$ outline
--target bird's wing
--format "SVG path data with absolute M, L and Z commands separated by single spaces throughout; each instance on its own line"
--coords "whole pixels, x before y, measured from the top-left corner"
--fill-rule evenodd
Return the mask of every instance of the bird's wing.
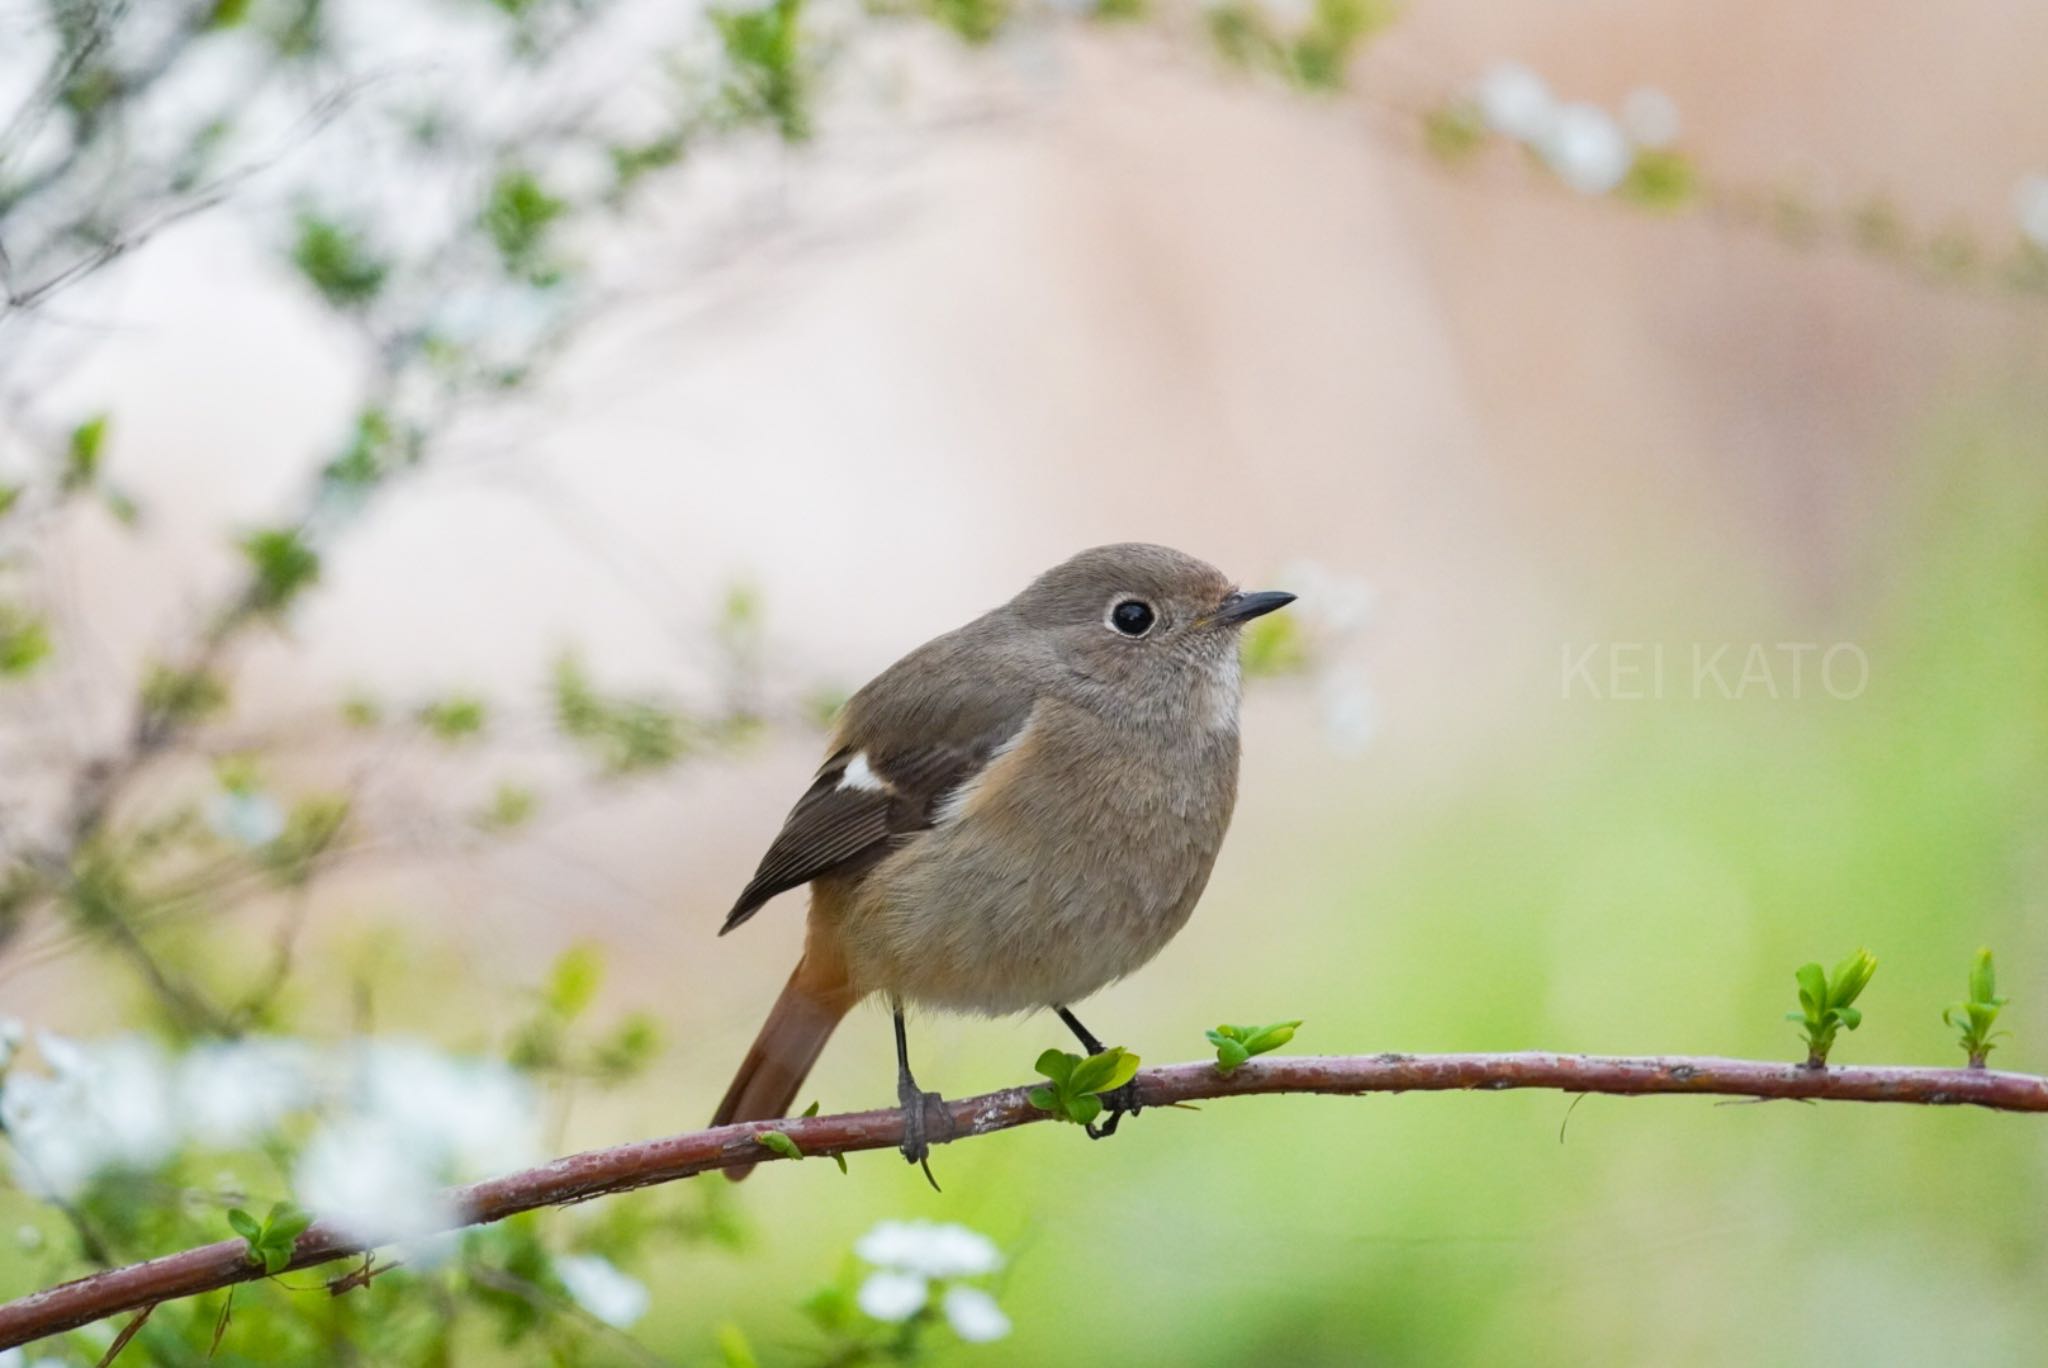
M 849 701 L 834 740 L 834 749 L 791 812 L 723 924 L 721 935 L 741 924 L 773 896 L 824 875 L 853 873 L 887 853 L 896 840 L 934 826 L 942 801 L 970 780 L 1024 730 L 1034 697 L 1024 670 L 993 663 L 975 635 L 964 630 L 930 643 L 885 672 Z

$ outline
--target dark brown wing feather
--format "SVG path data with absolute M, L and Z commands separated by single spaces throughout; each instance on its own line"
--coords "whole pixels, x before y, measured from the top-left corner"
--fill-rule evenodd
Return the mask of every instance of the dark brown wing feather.
M 741 924 L 772 897 L 824 875 L 850 875 L 885 854 L 894 841 L 931 827 L 940 800 L 977 774 L 995 751 L 1023 728 L 1033 700 L 1022 663 L 988 651 L 989 618 L 927 644 L 885 672 L 849 701 L 836 748 L 792 811 L 722 926 L 721 935 Z M 884 788 L 842 787 L 846 767 L 859 754 Z

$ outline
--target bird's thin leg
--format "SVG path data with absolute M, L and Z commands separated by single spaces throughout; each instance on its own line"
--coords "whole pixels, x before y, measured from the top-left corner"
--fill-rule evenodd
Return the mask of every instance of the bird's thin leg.
M 1054 1010 L 1059 1017 L 1073 1032 L 1090 1056 L 1102 1053 L 1105 1047 L 1069 1009 L 1063 1006 L 1057 1006 Z
M 1102 1096 L 1105 1108 L 1104 1119 L 1098 1124 L 1090 1124 L 1086 1129 L 1091 1139 L 1101 1139 L 1115 1134 L 1123 1116 L 1136 1114 L 1143 1108 L 1134 1080 Z M 1075 1035 L 1090 1056 L 1102 1054 L 1106 1046 L 1065 1006 L 1055 1006 L 1054 1011 Z
M 910 1069 L 905 1018 L 901 1000 L 892 1002 L 896 1050 L 899 1068 L 898 1095 L 904 1118 L 904 1135 L 899 1147 L 907 1162 L 919 1165 L 935 1191 L 940 1189 L 929 1167 L 929 1114 L 933 1109 L 942 1118 L 950 1139 L 953 1128 L 952 1117 L 939 1093 L 920 1091 Z

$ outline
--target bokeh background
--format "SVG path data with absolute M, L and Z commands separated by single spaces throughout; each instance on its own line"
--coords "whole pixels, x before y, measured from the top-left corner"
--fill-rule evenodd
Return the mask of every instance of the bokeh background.
M 637 207 L 578 242 L 615 292 L 522 395 L 477 406 L 449 444 L 324 548 L 321 581 L 227 653 L 235 703 L 124 798 L 127 817 L 216 786 L 223 757 L 260 754 L 263 795 L 351 789 L 365 839 L 305 888 L 240 890 L 151 923 L 158 952 L 201 983 L 259 977 L 281 925 L 301 925 L 289 986 L 266 1028 L 328 1042 L 364 1032 L 501 1055 L 565 950 L 595 946 L 607 967 L 589 1022 L 650 1013 L 663 1044 L 628 1085 L 578 1091 L 548 1141 L 585 1147 L 697 1126 L 708 1114 L 800 946 L 795 895 L 722 941 L 715 926 L 817 759 L 826 700 L 1085 545 L 1156 539 L 1304 600 L 1246 701 L 1244 777 L 1235 828 L 1198 915 L 1154 966 L 1082 1008 L 1094 1031 L 1157 1062 L 1202 1056 L 1215 1023 L 1304 1018 L 1296 1050 L 1495 1049 L 1795 1056 L 1793 969 L 1869 946 L 1881 966 L 1838 1059 L 1956 1061 L 1942 1015 L 1985 945 L 2012 1000 L 1995 1064 L 2042 1068 L 2048 1031 L 2048 300 L 2028 273 L 2028 178 L 2048 170 L 2048 13 L 2028 4 L 1427 4 L 1375 19 L 1333 92 L 1217 58 L 1196 18 L 1023 16 L 979 46 L 926 26 L 848 42 L 804 145 L 738 137 L 662 171 Z M 941 1195 L 889 1154 L 773 1167 L 731 1193 L 700 1182 L 609 1201 L 722 1239 L 648 1241 L 625 1263 L 652 1295 L 631 1336 L 664 1362 L 717 1362 L 738 1326 L 762 1362 L 815 1362 L 819 1334 L 797 1311 L 878 1218 L 963 1221 L 1002 1244 L 1006 1340 L 927 1346 L 942 1361 L 1013 1363 L 2027 1364 L 2048 1334 L 2048 1136 L 2030 1119 L 1959 1111 L 1508 1095 L 1238 1100 L 1140 1116 L 1108 1145 L 1047 1125 L 941 1151 Z M 280 520 L 363 405 L 364 339 L 293 271 L 275 223 L 303 192 L 257 181 L 236 205 L 179 222 L 5 339 L 14 437 L 108 412 L 104 472 L 145 515 L 52 514 L 9 573 L 52 617 L 51 662 L 0 693 L 17 840 L 83 761 L 115 744 L 145 666 L 200 630 L 241 564 L 227 533 Z M 1662 91 L 1696 192 L 1664 204 L 1579 192 L 1498 136 L 1467 156 L 1447 126 L 1509 61 L 1605 109 Z M 0 946 L 0 1014 L 83 1041 L 134 1033 L 189 1045 L 127 960 L 52 904 Z M 608 689 L 748 716 L 671 763 L 608 778 L 552 746 L 550 673 L 568 650 Z M 1048 1018 L 914 1023 L 919 1077 L 953 1096 L 1016 1082 L 1063 1030 Z M 811 1084 L 827 1112 L 892 1096 L 887 1017 L 865 1009 L 843 1026 Z M 2 1191 L 1 1293 L 83 1270 L 48 1203 Z M 404 203 L 342 121 L 309 151 Z M 482 732 L 451 744 L 409 713 L 458 696 L 487 706 Z M 481 835 L 461 818 L 516 783 L 538 810 Z M 542 1362 L 479 1316 L 461 1361 Z M 380 699 L 390 720 L 368 733 L 339 723 L 341 699 Z M 196 1342 L 167 1331 L 129 1351 L 184 1363 Z M 539 1222 L 540 1241 L 572 1239 L 582 1211 Z M 636 1361 L 597 1335 L 588 1362 Z M 87 1338 L 38 1351 L 87 1363 Z

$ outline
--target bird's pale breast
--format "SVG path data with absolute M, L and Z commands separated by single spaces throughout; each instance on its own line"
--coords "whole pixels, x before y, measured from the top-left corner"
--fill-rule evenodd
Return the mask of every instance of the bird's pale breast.
M 1235 803 L 1238 749 L 1234 712 L 1227 720 L 1211 712 L 1173 723 L 1117 725 L 1081 705 L 1048 699 L 1035 706 L 1025 727 L 976 779 L 950 798 L 940 824 L 905 841 L 846 891 L 840 928 L 855 984 L 953 1010 L 998 1014 L 1076 1002 L 1146 963 L 1181 929 L 1206 883 Z

